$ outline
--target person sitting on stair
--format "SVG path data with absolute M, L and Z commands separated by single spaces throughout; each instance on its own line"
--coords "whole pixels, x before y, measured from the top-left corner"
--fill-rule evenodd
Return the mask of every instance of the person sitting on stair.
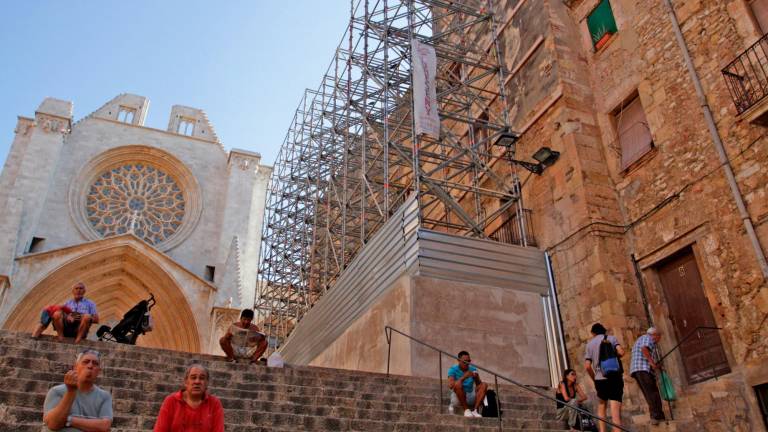
M 72 310 L 68 307 L 64 305 L 50 305 L 42 309 L 40 317 L 40 321 L 33 333 L 32 336 L 33 339 L 38 339 L 52 321 L 54 315 L 57 311 L 61 311 L 65 314 L 71 314 Z
M 220 340 L 220 345 L 226 356 L 228 361 L 232 361 L 245 360 L 251 363 L 257 363 L 267 347 L 267 341 L 265 335 L 259 331 L 258 327 L 252 323 L 254 316 L 253 310 L 249 309 L 244 309 L 241 313 L 239 321 L 232 324 L 225 335 Z
M 219 399 L 207 393 L 209 378 L 208 370 L 202 364 L 192 364 L 186 370 L 183 389 L 166 397 L 160 409 L 153 431 L 158 432 L 224 432 L 224 414 L 223 407 Z
M 84 283 L 79 282 L 74 285 L 72 290 L 73 298 L 67 301 L 64 305 L 66 307 L 55 311 L 51 317 L 59 341 L 62 341 L 64 337 L 75 337 L 75 343 L 79 343 L 83 338 L 87 337 L 91 324 L 98 323 L 99 319 L 95 303 L 84 297 L 86 288 Z M 72 312 L 66 313 L 67 309 Z
M 100 355 L 98 351 L 88 349 L 78 354 L 73 369 L 64 374 L 64 384 L 52 387 L 48 392 L 45 399 L 43 420 L 46 430 L 74 432 L 87 431 L 97 432 L 110 430 L 113 418 L 112 399 L 110 393 L 96 386 L 95 382 L 100 372 Z
M 456 407 L 461 407 L 464 411 L 464 417 L 482 417 L 478 410 L 485 396 L 487 389 L 487 384 L 481 381 L 476 368 L 470 364 L 472 359 L 467 351 L 461 351 L 458 355 L 458 364 L 451 366 L 448 371 L 448 386 L 452 390 L 451 397 L 451 406 Z

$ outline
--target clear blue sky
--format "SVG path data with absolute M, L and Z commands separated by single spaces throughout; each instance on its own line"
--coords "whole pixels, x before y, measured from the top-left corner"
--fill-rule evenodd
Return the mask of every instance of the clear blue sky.
M 348 24 L 349 0 L 268 1 L 264 0 L 178 0 L 84 1 L 35 0 L 3 2 L 0 28 L 0 168 L 7 156 L 12 140 L 17 115 L 32 116 L 39 103 L 47 96 L 74 101 L 75 119 L 84 117 L 118 94 L 124 92 L 147 96 L 151 100 L 146 126 L 166 129 L 171 105 L 179 104 L 204 109 L 226 149 L 240 148 L 261 152 L 264 163 L 272 164 L 305 88 L 317 87 Z

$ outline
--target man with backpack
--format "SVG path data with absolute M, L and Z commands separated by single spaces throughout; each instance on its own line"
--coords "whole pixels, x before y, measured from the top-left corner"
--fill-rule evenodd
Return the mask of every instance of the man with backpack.
M 586 345 L 585 356 L 585 369 L 594 382 L 599 403 L 597 413 L 599 417 L 607 418 L 606 414 L 608 405 L 610 405 L 611 421 L 617 425 L 621 425 L 621 409 L 624 385 L 623 378 L 623 370 L 620 359 L 624 355 L 625 351 L 614 336 L 609 336 L 605 327 L 599 323 L 595 323 L 590 330 L 592 336 Z M 599 432 L 606 432 L 606 424 L 598 420 Z

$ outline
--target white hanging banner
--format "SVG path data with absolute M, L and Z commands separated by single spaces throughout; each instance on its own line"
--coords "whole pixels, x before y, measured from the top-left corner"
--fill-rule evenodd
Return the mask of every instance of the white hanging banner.
M 440 124 L 435 84 L 436 70 L 436 55 L 434 47 L 420 42 L 415 39 L 411 41 L 412 60 L 413 97 L 416 135 L 426 134 L 439 139 L 440 129 Z

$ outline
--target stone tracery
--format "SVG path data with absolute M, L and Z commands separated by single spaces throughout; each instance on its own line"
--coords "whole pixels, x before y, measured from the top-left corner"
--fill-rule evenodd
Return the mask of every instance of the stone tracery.
M 183 192 L 176 179 L 157 167 L 143 162 L 127 162 L 109 169 L 98 175 L 88 189 L 86 203 L 86 213 L 88 221 L 99 236 L 104 237 L 131 232 L 151 245 L 156 245 L 163 242 L 175 234 L 181 225 L 186 211 L 186 204 Z

